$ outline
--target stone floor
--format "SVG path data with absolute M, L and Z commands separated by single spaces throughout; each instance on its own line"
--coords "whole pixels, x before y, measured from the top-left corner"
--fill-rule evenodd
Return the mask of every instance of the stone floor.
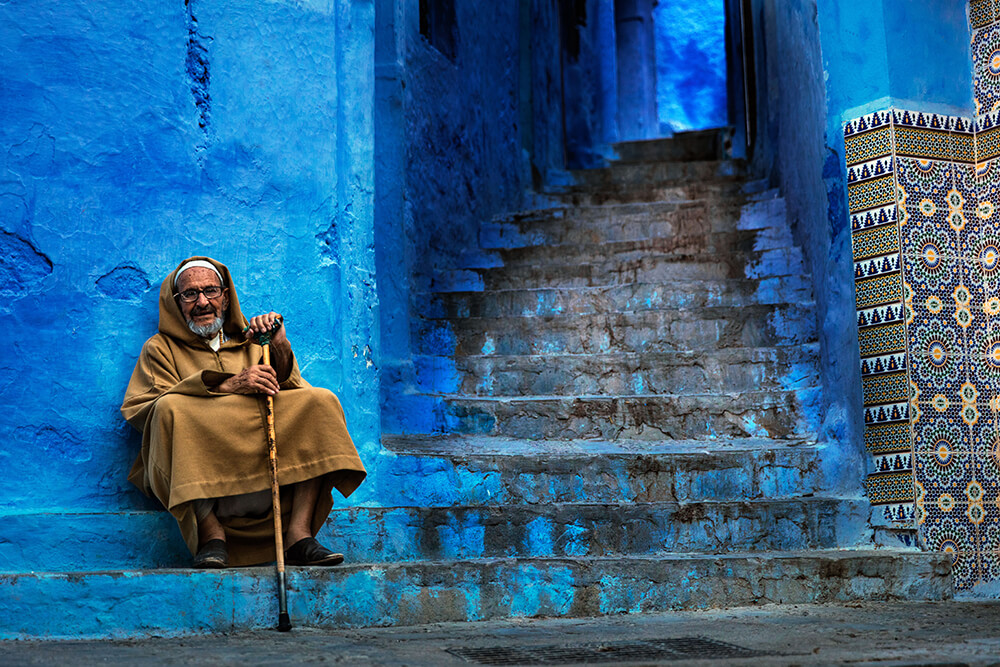
M 127 641 L 0 642 L 0 665 L 96 664 L 163 665 L 199 664 L 214 665 L 278 665 L 319 664 L 436 666 L 491 664 L 584 664 L 583 653 L 591 654 L 586 664 L 647 665 L 761 666 L 876 665 L 882 667 L 964 665 L 977 666 L 1000 665 L 1000 601 L 976 601 L 769 606 L 701 612 L 679 612 L 581 619 L 525 619 L 483 623 L 453 623 L 395 628 L 334 631 L 296 629 L 286 635 L 273 631 L 233 635 Z M 759 653 L 752 657 L 683 659 L 669 658 L 663 647 L 684 651 L 676 643 L 656 641 L 700 637 Z M 505 650 L 512 661 L 485 663 L 466 660 L 448 650 L 487 649 L 497 659 Z M 540 656 L 546 648 L 550 661 L 533 663 L 510 657 L 510 649 L 528 650 Z M 554 647 L 576 649 L 577 659 L 565 652 L 559 663 Z M 594 655 L 610 658 L 595 664 Z M 639 659 L 629 661 L 626 650 Z

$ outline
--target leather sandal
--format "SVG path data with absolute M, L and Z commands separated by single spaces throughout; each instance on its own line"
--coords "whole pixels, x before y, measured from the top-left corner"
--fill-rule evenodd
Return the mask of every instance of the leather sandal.
M 314 537 L 307 537 L 298 541 L 285 551 L 285 560 L 287 565 L 306 566 L 331 566 L 341 564 L 344 560 L 343 554 L 333 552 L 323 546 Z
M 212 539 L 201 546 L 194 558 L 193 563 L 193 568 L 206 569 L 218 569 L 228 567 L 228 554 L 227 545 L 225 541 L 221 539 Z

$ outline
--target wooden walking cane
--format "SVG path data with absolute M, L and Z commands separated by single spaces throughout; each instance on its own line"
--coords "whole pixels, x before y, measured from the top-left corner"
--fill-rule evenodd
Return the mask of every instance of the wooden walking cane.
M 266 395 L 266 416 L 268 436 L 268 452 L 274 521 L 277 579 L 279 599 L 279 614 L 277 628 L 279 632 L 287 632 L 292 628 L 287 608 L 287 599 L 283 542 L 282 521 L 280 503 L 280 492 L 277 473 L 277 458 L 272 395 Z M 262 347 L 264 365 L 270 365 L 270 341 L 272 333 L 279 327 L 275 327 L 271 331 L 258 335 L 258 342 Z

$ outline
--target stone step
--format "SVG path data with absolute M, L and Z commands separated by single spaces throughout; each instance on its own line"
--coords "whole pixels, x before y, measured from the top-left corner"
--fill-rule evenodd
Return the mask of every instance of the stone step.
M 454 320 L 423 320 L 418 323 L 414 345 L 418 354 L 445 356 L 483 354 L 517 355 L 562 354 L 651 353 L 698 350 L 713 350 L 740 347 L 762 347 L 806 344 L 817 341 L 813 303 L 776 305 L 763 304 L 737 308 L 719 307 L 638 311 L 574 316 L 536 317 L 463 318 Z
M 750 392 L 726 394 L 685 395 L 665 394 L 648 395 L 556 397 L 550 396 L 482 397 L 459 395 L 443 395 L 444 410 L 437 420 L 436 433 L 470 433 L 540 439 L 551 438 L 614 439 L 619 437 L 642 440 L 733 437 L 796 438 L 812 437 L 818 430 L 818 388 L 792 391 Z
M 418 385 L 426 391 L 484 396 L 553 395 L 567 396 L 603 394 L 720 393 L 735 391 L 800 389 L 819 385 L 819 344 L 765 348 L 732 348 L 711 351 L 641 354 L 553 355 L 472 355 L 455 357 L 419 357 L 414 360 Z
M 483 290 L 572 287 L 588 287 L 640 283 L 670 283 L 688 280 L 713 280 L 758 279 L 789 276 L 800 277 L 806 273 L 803 255 L 799 248 L 783 248 L 758 252 L 734 252 L 685 256 L 634 253 L 630 256 L 616 256 L 594 257 L 575 261 L 571 255 L 558 262 L 541 260 L 533 264 L 522 263 L 506 266 L 443 272 L 435 277 L 431 285 L 431 291 L 465 291 L 469 285 L 481 285 Z
M 569 205 L 594 205 L 658 201 L 662 200 L 715 198 L 720 196 L 749 195 L 745 178 L 747 169 L 742 161 L 695 161 L 670 163 L 634 163 L 612 164 L 606 168 L 572 171 L 573 184 L 548 187 L 545 194 Z
M 451 621 L 462 622 L 521 617 L 583 617 L 609 614 L 770 604 L 796 604 L 875 600 L 945 600 L 953 597 L 949 554 L 853 550 L 821 550 L 725 555 L 661 555 L 641 557 L 515 559 L 511 558 L 344 566 L 333 568 L 288 568 L 288 608 L 295 628 L 335 628 L 409 625 Z M 0 639 L 121 639 L 273 629 L 277 619 L 276 586 L 273 567 L 206 571 L 184 569 L 54 573 L 46 572 L 0 574 L 0 612 L 6 620 L 0 628 Z
M 319 534 L 320 541 L 344 553 L 349 563 L 368 563 L 506 557 L 519 558 L 640 555 L 657 553 L 755 551 L 824 548 L 853 543 L 861 537 L 855 527 L 864 525 L 870 507 L 864 498 L 805 498 L 726 501 L 615 503 L 554 503 L 525 505 L 361 507 L 334 510 Z M 39 532 L 28 549 L 0 548 L 1 571 L 56 571 L 136 569 L 190 566 L 191 559 L 169 514 L 162 511 L 143 512 L 46 515 L 45 531 Z M 64 536 L 93 531 L 96 525 L 106 530 L 90 539 L 67 542 Z M 123 536 L 142 547 L 119 548 L 118 542 Z M 18 517 L 17 526 L 30 522 L 33 517 Z M 63 530 L 57 542 L 55 529 Z
M 769 228 L 765 230 L 751 230 L 689 235 L 680 235 L 621 241 L 609 241 L 598 243 L 574 243 L 531 245 L 514 248 L 499 248 L 494 253 L 499 265 L 510 267 L 527 264 L 593 262 L 612 257 L 624 261 L 639 259 L 646 256 L 668 256 L 680 259 L 703 257 L 707 255 L 718 256 L 760 255 L 765 253 L 797 250 L 790 231 L 786 228 Z M 481 268 L 474 265 L 469 268 Z
M 374 478 L 376 497 L 388 505 L 531 505 L 572 502 L 581 503 L 680 502 L 792 498 L 801 496 L 804 490 L 823 489 L 825 483 L 819 463 L 824 446 L 807 439 L 744 439 L 632 441 L 624 438 L 617 440 L 531 440 L 498 436 L 452 435 L 437 436 L 419 435 L 383 435 L 383 443 L 396 465 L 386 465 L 384 474 Z M 415 470 L 420 476 L 420 485 L 411 482 Z
M 480 269 L 502 269 L 513 274 L 523 267 L 582 265 L 612 266 L 608 272 L 616 274 L 629 270 L 634 266 L 648 267 L 669 261 L 682 262 L 709 263 L 713 261 L 729 266 L 740 278 L 745 275 L 738 270 L 747 267 L 758 273 L 776 269 L 778 275 L 788 275 L 780 271 L 793 267 L 801 270 L 803 263 L 802 250 L 791 243 L 771 248 L 753 249 L 752 240 L 738 237 L 752 232 L 731 233 L 695 237 L 675 237 L 595 244 L 572 244 L 533 246 L 495 251 L 496 260 L 484 266 L 471 265 L 463 268 Z
M 676 133 L 670 138 L 615 143 L 614 148 L 618 156 L 617 163 L 639 162 L 718 160 L 725 157 L 727 143 L 731 141 L 732 130 L 728 128 L 722 128 Z
M 560 207 L 518 212 L 499 217 L 481 226 L 479 237 L 482 248 L 506 248 L 574 243 L 600 243 L 622 241 L 640 241 L 653 238 L 694 237 L 715 233 L 731 233 L 737 231 L 757 231 L 759 238 L 771 234 L 782 240 L 788 239 L 788 226 L 784 199 L 776 198 L 746 203 L 742 197 L 722 201 L 704 200 L 686 201 L 668 200 L 645 203 Z
M 545 193 L 547 197 L 566 206 L 587 206 L 624 205 L 665 201 L 693 200 L 746 197 L 744 182 L 734 177 L 714 180 L 622 185 L 620 184 L 593 188 L 574 185 L 548 188 Z
M 529 317 L 567 315 L 607 314 L 629 311 L 715 307 L 738 308 L 763 304 L 781 304 L 811 302 L 813 297 L 812 286 L 807 278 L 799 275 L 754 279 L 696 280 L 672 281 L 668 286 L 661 283 L 635 283 L 607 286 L 423 293 L 416 295 L 419 312 L 428 319 L 450 319 L 466 317 Z
M 615 162 L 604 168 L 574 170 L 570 172 L 574 182 L 572 188 L 577 191 L 591 191 L 609 188 L 651 187 L 650 186 L 712 181 L 741 180 L 746 177 L 746 164 L 741 160 L 695 160 L 691 161 Z
M 384 459 L 364 489 L 383 506 L 379 508 L 350 507 L 336 510 L 319 537 L 333 545 L 349 540 L 354 559 L 376 560 L 400 557 L 398 552 L 412 551 L 409 559 L 420 555 L 415 545 L 424 538 L 412 526 L 424 525 L 411 517 L 447 510 L 460 514 L 509 507 L 525 507 L 533 511 L 564 505 L 680 504 L 686 507 L 737 507 L 746 502 L 795 500 L 804 490 L 824 488 L 819 462 L 822 446 L 807 440 L 722 439 L 715 441 L 532 441 L 499 437 L 425 436 L 384 436 Z M 171 516 L 164 511 L 118 511 L 108 509 L 76 513 L 54 512 L 8 512 L 1 517 L 6 538 L 0 541 L 0 571 L 105 570 L 176 566 L 188 563 L 190 557 Z M 411 528 L 395 528 L 400 511 Z M 373 513 L 388 517 L 378 526 L 370 520 Z

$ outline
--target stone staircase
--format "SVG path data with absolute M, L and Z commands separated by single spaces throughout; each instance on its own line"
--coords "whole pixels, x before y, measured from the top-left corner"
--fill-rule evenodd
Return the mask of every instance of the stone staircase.
M 296 626 L 350 627 L 533 616 L 574 616 L 757 604 L 869 599 L 944 599 L 952 596 L 949 555 L 871 549 L 865 499 L 830 495 L 823 471 L 824 445 L 815 441 L 821 407 L 816 328 L 810 282 L 778 194 L 747 182 L 741 164 L 722 159 L 718 132 L 619 146 L 621 160 L 609 168 L 577 173 L 575 185 L 550 194 L 558 203 L 489 222 L 464 266 L 438 276 L 432 291 L 420 296 L 413 334 L 415 384 L 385 408 L 395 421 L 364 489 L 364 506 L 335 509 L 320 538 L 348 554 L 348 563 L 335 569 L 289 568 L 289 606 Z M 277 620 L 272 567 L 196 572 L 168 514 L 125 511 L 74 515 L 8 515 L 5 534 L 33 539 L 0 538 L 0 638 L 149 636 L 268 628 Z M 47 535 L 79 535 L 75 542 L 48 543 Z
M 575 185 L 553 193 L 555 205 L 505 216 L 483 226 L 477 251 L 469 252 L 464 266 L 440 274 L 418 305 L 423 318 L 414 327 L 416 387 L 398 400 L 396 434 L 382 441 L 401 458 L 421 457 L 435 462 L 419 468 L 448 476 L 446 497 L 435 498 L 430 524 L 469 558 L 513 556 L 523 572 L 566 561 L 591 573 L 590 582 L 545 580 L 568 600 L 600 598 L 599 613 L 781 602 L 951 596 L 948 564 L 936 555 L 872 549 L 866 500 L 832 495 L 823 473 L 824 446 L 816 440 L 822 410 L 815 311 L 810 279 L 779 194 L 747 179 L 740 163 L 722 159 L 722 134 L 707 132 L 618 146 L 621 159 L 608 168 L 575 173 Z M 678 578 L 644 579 L 649 562 Z M 543 608 L 549 614 L 579 613 L 570 605 Z M 435 552 L 427 557 L 455 559 L 459 554 Z M 405 502 L 422 503 L 419 493 Z

